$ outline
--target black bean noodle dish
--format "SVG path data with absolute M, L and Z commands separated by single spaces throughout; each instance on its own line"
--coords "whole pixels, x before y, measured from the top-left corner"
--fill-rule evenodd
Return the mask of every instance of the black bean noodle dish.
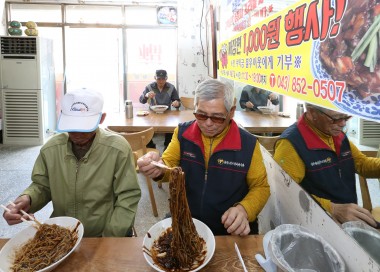
M 80 225 L 79 220 L 77 226 L 71 230 L 68 228 L 59 226 L 55 224 L 50 225 L 48 224 L 43 224 L 39 225 L 34 237 L 30 239 L 19 248 L 15 252 L 13 263 L 10 270 L 14 272 L 25 271 L 37 271 L 45 268 L 58 261 L 68 253 L 74 246 L 78 238 L 77 227 Z
M 324 67 L 334 80 L 346 81 L 347 87 L 351 90 L 355 90 L 364 98 L 371 95 L 380 93 L 380 67 L 379 63 L 380 49 L 380 0 L 349 0 L 346 12 L 341 22 L 341 32 L 334 38 L 327 39 L 320 44 L 320 59 Z
M 150 251 L 145 253 L 150 254 L 155 264 L 161 269 L 165 271 L 188 271 L 193 270 L 202 265 L 205 260 L 207 251 L 206 243 L 203 238 L 198 235 L 192 219 L 186 196 L 184 173 L 183 173 L 181 167 L 171 168 L 169 187 L 170 193 L 170 209 L 172 217 L 172 226 L 164 231 L 154 242 Z

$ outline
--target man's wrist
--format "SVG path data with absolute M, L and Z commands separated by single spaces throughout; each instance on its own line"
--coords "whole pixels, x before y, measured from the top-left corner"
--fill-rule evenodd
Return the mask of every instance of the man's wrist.
M 232 206 L 238 208 L 240 210 L 245 213 L 247 221 L 249 217 L 248 218 L 248 213 L 243 205 L 239 202 L 237 203 L 236 203 Z
M 32 202 L 31 196 L 27 194 L 23 194 L 18 197 L 27 197 L 29 201 L 29 205 L 31 206 Z

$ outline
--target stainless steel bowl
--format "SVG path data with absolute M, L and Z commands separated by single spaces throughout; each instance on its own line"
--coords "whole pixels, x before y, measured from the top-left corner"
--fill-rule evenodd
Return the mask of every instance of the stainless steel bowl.
M 274 231 L 270 240 L 269 251 L 273 262 L 283 271 L 308 271 L 341 272 L 345 271 L 345 263 L 335 249 L 320 236 L 301 226 L 289 224 L 284 224 L 277 227 Z
M 365 223 L 358 221 L 351 221 L 343 224 L 342 225 L 343 230 L 360 244 L 363 249 L 365 249 L 368 254 L 380 265 L 380 253 L 379 255 L 380 247 L 380 232 Z

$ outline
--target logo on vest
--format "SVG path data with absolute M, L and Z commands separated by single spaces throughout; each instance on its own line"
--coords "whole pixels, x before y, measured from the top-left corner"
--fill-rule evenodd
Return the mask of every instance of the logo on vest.
M 347 156 L 351 155 L 351 151 L 345 151 L 347 152 L 342 152 L 341 156 L 343 157 L 347 157 Z
M 235 162 L 227 161 L 223 159 L 219 158 L 218 160 L 217 158 L 217 163 L 220 165 L 226 165 L 230 166 L 241 167 L 241 168 L 245 166 L 244 163 Z
M 196 155 L 194 153 L 188 152 L 184 151 L 186 152 L 183 152 L 183 156 L 189 157 L 192 158 L 196 158 Z
M 332 160 L 331 157 L 328 157 L 325 159 L 309 163 L 312 165 L 310 166 L 316 166 L 324 164 L 331 164 Z

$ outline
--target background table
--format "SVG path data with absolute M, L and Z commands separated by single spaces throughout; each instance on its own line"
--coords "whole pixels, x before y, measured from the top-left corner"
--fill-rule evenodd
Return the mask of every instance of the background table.
M 77 271 L 122 271 L 147 272 L 155 270 L 148 265 L 143 255 L 142 250 L 143 237 L 138 237 L 134 238 L 84 238 L 79 246 L 63 263 L 59 265 L 55 271 L 66 271 L 70 272 Z M 243 271 L 242 267 L 234 248 L 234 242 L 238 244 L 242 256 L 245 262 L 248 271 L 264 271 L 255 259 L 254 255 L 258 253 L 263 254 L 262 241 L 263 235 L 251 235 L 246 237 L 230 236 L 216 236 L 216 249 L 213 257 L 206 267 L 201 271 L 216 272 L 225 272 Z M 0 239 L 0 249 L 6 243 L 7 239 Z
M 194 120 L 195 118 L 192 110 L 170 110 L 172 111 L 167 111 L 161 114 L 158 114 L 152 111 L 149 111 L 149 115 L 145 116 L 137 116 L 137 111 L 134 111 L 134 118 L 127 119 L 124 112 L 120 113 L 108 113 L 103 126 L 107 126 L 112 130 L 128 132 L 134 132 L 153 127 L 155 132 L 164 133 L 172 133 L 179 123 Z M 234 120 L 242 126 L 252 133 L 266 133 L 270 132 L 277 133 L 282 133 L 284 130 L 295 122 L 295 118 L 282 117 L 275 114 L 263 114 L 259 112 L 235 111 Z

